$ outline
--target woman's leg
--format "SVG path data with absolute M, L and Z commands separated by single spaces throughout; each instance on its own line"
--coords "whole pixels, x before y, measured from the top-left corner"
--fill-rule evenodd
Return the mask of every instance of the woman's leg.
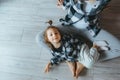
M 82 31 L 83 34 L 82 35 L 84 36 L 92 42 L 97 41 L 106 41 L 109 45 L 107 46 L 111 49 L 110 50 L 102 51 L 99 52 L 101 53 L 100 56 L 99 61 L 109 60 L 115 58 L 120 57 L 120 40 L 118 39 L 110 33 L 102 29 L 101 30 L 96 37 L 92 37 L 89 33 L 88 31 L 81 29 L 80 32 L 81 30 L 80 34 Z
M 110 33 L 102 29 L 101 30 L 97 35 L 96 37 L 92 37 L 89 33 L 87 29 L 80 26 L 84 26 L 84 27 L 87 25 L 79 22 L 76 23 L 72 25 L 74 26 L 74 27 L 79 29 L 79 34 L 83 35 L 83 36 L 92 42 L 97 41 L 95 40 L 103 41 L 104 40 L 108 42 L 110 48 L 111 49 L 107 51 L 103 51 L 99 52 L 101 53 L 100 57 L 100 61 L 108 60 L 111 59 L 115 58 L 120 57 L 120 40 L 118 39 Z
M 102 29 L 98 35 L 93 39 L 96 40 L 103 40 L 107 41 L 108 45 L 110 48 L 111 49 L 107 51 L 103 51 L 101 52 L 100 61 L 108 60 L 114 58 L 120 57 L 120 40 L 118 39 L 110 33 Z
M 71 71 L 73 76 L 75 76 L 75 62 L 68 62 L 67 60 L 66 64 L 67 63 L 70 69 L 70 71 Z
M 84 67 L 81 63 L 77 62 L 76 63 L 76 71 L 75 72 L 76 76 L 75 76 L 77 79 L 80 73 L 83 69 Z
M 93 41 L 93 38 L 88 31 L 86 27 L 88 26 L 88 23 L 86 23 L 85 24 L 84 19 L 83 19 L 78 22 L 74 24 L 73 23 L 73 27 L 77 30 L 73 32 L 76 32 L 81 35 L 85 38 L 91 41 Z

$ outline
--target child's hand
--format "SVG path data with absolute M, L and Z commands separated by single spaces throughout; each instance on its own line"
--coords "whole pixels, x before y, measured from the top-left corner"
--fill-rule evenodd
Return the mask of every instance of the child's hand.
M 45 69 L 45 73 L 48 73 L 50 69 L 51 65 L 50 61 L 46 66 Z

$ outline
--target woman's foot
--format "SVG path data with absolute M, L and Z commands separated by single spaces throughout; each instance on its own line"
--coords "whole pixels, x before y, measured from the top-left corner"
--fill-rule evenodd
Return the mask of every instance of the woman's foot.
M 109 48 L 107 41 L 95 41 L 97 42 L 93 42 L 93 48 L 95 48 L 99 51 L 106 51 L 110 50 L 110 46 Z
M 98 46 L 108 46 L 109 44 L 107 41 L 103 40 L 97 40 L 92 43 L 95 44 Z
M 108 46 L 99 46 L 94 43 L 93 46 L 93 48 L 95 48 L 99 51 L 106 51 L 110 50 L 110 47 Z

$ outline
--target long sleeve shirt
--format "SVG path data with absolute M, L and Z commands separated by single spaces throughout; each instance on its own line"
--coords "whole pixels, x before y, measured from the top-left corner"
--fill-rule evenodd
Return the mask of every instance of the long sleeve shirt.
M 89 49 L 85 43 L 78 37 L 80 36 L 75 36 L 71 34 L 64 34 L 61 41 L 61 46 L 58 48 L 56 49 L 55 47 L 52 51 L 51 49 L 51 53 L 53 56 L 50 61 L 52 65 L 57 64 L 58 64 L 63 61 L 68 61 L 73 62 L 78 61 L 84 65 L 84 66 L 88 68 L 98 59 L 99 55 L 99 54 L 95 48 L 93 48 L 89 50 Z
M 60 63 L 60 62 L 65 60 L 75 62 L 73 61 L 77 61 L 78 55 L 79 51 L 80 53 L 81 46 L 83 43 L 83 41 L 79 40 L 81 39 L 77 37 L 77 39 L 74 35 L 70 34 L 64 34 L 61 41 L 61 46 L 58 48 L 56 49 L 55 47 L 52 51 L 51 49 L 51 55 L 52 53 L 53 57 L 51 60 L 51 64 L 56 64 Z
M 65 10 L 67 9 L 67 16 L 66 14 L 65 19 L 63 23 L 67 25 L 70 25 L 75 23 L 83 19 L 84 19 L 84 23 L 88 23 L 88 26 L 86 26 L 87 29 L 93 37 L 97 35 L 99 33 L 100 29 L 101 29 L 98 21 L 99 17 L 98 15 L 106 6 L 111 0 L 97 0 L 93 3 L 88 2 L 90 1 L 82 0 L 64 0 L 62 8 Z

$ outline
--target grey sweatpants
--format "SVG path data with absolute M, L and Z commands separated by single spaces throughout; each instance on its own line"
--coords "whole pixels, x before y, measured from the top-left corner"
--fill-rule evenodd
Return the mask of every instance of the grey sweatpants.
M 86 28 L 81 27 L 83 28 L 78 28 L 81 26 L 85 26 L 87 24 L 83 25 L 82 23 L 82 25 L 78 23 L 72 25 L 78 29 L 79 29 L 79 31 L 81 34 L 82 35 L 88 39 L 93 42 L 97 40 L 104 40 L 108 42 L 110 49 L 109 51 L 104 51 L 100 52 L 101 54 L 100 55 L 100 59 L 98 60 L 102 61 L 111 59 L 115 58 L 120 57 L 120 43 L 119 39 L 118 39 L 110 33 L 102 29 L 101 30 L 96 37 L 92 37 L 90 33 L 89 33 L 87 29 L 86 31 Z

